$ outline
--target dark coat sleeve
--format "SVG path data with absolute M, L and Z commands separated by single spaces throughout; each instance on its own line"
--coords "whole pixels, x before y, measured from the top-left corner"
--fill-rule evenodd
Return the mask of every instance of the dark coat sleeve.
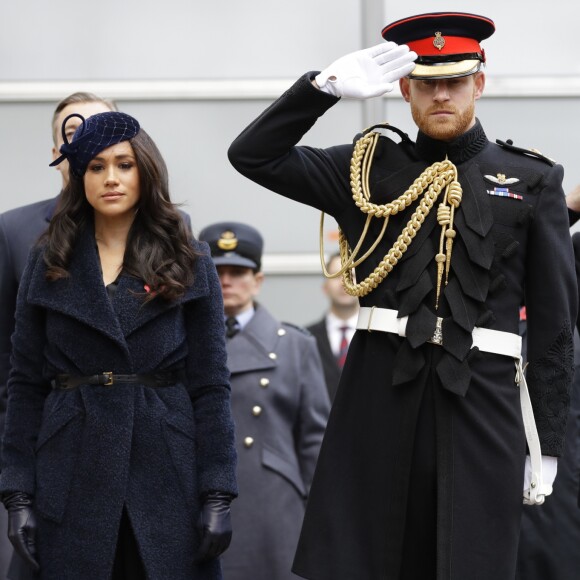
M 194 410 L 196 429 L 197 463 L 200 491 L 202 495 L 209 491 L 221 491 L 237 496 L 237 490 L 235 474 L 236 456 L 234 441 L 234 425 L 231 415 L 229 378 L 223 321 L 223 306 L 221 290 L 216 270 L 209 256 L 209 250 L 204 243 L 205 254 L 199 257 L 197 270 L 204 269 L 208 280 L 209 292 L 205 297 L 186 303 L 185 310 L 185 320 L 188 339 L 188 352 L 187 365 L 188 387 Z
M 577 281 L 580 280 L 580 232 L 577 232 L 572 235 L 573 250 L 574 252 L 575 264 L 575 268 Z M 576 326 L 580 333 L 580 311 L 579 316 L 576 321 Z
M 306 74 L 258 117 L 237 137 L 228 150 L 229 160 L 240 173 L 257 183 L 288 198 L 307 204 L 331 215 L 337 215 L 343 207 L 352 203 L 349 181 L 349 168 L 352 146 L 345 145 L 324 149 L 296 145 L 315 123 L 315 121 L 339 100 L 313 87 L 310 81 L 310 75 Z
M 0 492 L 9 491 L 21 491 L 31 494 L 35 492 L 35 449 L 45 400 L 50 390 L 50 385 L 43 375 L 44 360 L 43 356 L 46 339 L 44 313 L 42 309 L 29 303 L 27 297 L 31 279 L 37 263 L 42 258 L 40 248 L 31 252 L 19 287 L 16 310 L 16 326 L 12 341 L 11 369 L 8 384 L 8 395 L 9 403 L 3 440 L 2 459 L 2 472 L 0 476 Z
M 7 384 L 10 365 L 9 361 L 11 348 L 10 343 L 10 338 L 14 328 L 14 315 L 18 286 L 13 274 L 13 266 L 9 243 L 3 216 L 0 214 L 0 302 L 1 306 L 0 311 L 0 437 L 4 429 L 7 395 Z
M 574 363 L 573 329 L 577 319 L 578 293 L 573 253 L 564 194 L 562 188 L 563 168 L 557 164 L 547 174 L 538 201 L 528 240 L 525 286 L 525 299 L 527 314 L 527 343 L 528 367 L 527 378 L 543 453 L 547 455 L 561 456 L 563 450 Z

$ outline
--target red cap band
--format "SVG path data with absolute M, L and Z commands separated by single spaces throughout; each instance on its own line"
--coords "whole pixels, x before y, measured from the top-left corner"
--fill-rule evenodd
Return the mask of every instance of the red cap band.
M 420 56 L 433 56 L 448 55 L 470 53 L 481 53 L 482 50 L 478 41 L 472 38 L 448 36 L 432 36 L 432 37 L 415 41 L 406 42 L 409 48 Z M 440 45 L 443 44 L 442 48 L 437 48 L 436 44 Z

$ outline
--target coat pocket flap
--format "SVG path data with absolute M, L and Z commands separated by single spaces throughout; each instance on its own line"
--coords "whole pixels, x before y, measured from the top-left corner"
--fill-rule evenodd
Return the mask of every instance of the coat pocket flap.
M 43 445 L 73 420 L 77 417 L 84 415 L 84 411 L 80 408 L 76 406 L 64 403 L 47 416 L 43 422 L 38 436 L 36 450 L 40 449 Z
M 262 451 L 262 464 L 266 467 L 280 474 L 294 486 L 302 497 L 306 498 L 306 489 L 299 470 L 297 466 L 279 455 L 270 448 L 264 445 Z
M 176 412 L 169 414 L 165 417 L 165 421 L 167 425 L 176 430 L 180 433 L 184 435 L 193 440 L 195 440 L 195 434 L 194 423 L 192 418 L 187 416 L 180 412 Z

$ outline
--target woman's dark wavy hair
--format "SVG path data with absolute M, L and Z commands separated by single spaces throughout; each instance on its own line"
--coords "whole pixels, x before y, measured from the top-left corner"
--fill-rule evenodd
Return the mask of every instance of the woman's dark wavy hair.
M 123 263 L 123 272 L 143 280 L 150 289 L 144 296 L 144 302 L 159 296 L 171 301 L 180 297 L 193 282 L 194 262 L 198 255 L 191 246 L 191 235 L 178 211 L 170 199 L 167 167 L 156 145 L 142 128 L 135 137 L 129 140 L 135 156 L 140 179 L 140 196 L 134 221 L 129 231 Z M 44 259 L 47 266 L 46 278 L 52 281 L 69 276 L 68 266 L 79 232 L 90 225 L 93 219 L 93 209 L 86 199 L 83 178 L 70 174 L 69 182 L 62 193 L 60 203 L 47 231 L 41 240 L 45 245 Z

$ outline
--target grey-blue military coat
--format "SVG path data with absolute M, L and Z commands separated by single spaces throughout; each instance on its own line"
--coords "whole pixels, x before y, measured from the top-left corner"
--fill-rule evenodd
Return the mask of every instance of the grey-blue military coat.
M 304 508 L 329 412 L 330 405 L 315 339 L 306 331 L 278 321 L 261 305 L 257 305 L 255 314 L 243 330 L 227 341 L 228 365 L 231 371 L 232 405 L 236 431 L 240 496 L 232 505 L 234 535 L 230 547 L 221 559 L 226 580 L 289 580 L 294 577 L 290 571 L 304 513 Z

